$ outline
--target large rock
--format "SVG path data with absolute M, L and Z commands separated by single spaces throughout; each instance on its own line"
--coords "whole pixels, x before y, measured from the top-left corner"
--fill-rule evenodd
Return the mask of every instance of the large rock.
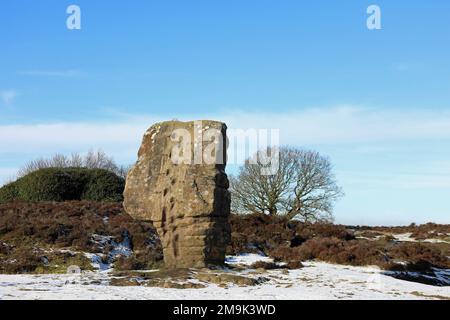
M 229 184 L 225 173 L 226 147 L 226 124 L 210 120 L 190 122 L 171 121 L 154 124 L 145 134 L 138 155 L 138 161 L 128 174 L 124 195 L 124 206 L 126 211 L 135 218 L 153 222 L 161 239 L 166 267 L 172 268 L 203 267 L 213 264 L 220 264 L 224 262 L 226 246 L 230 238 L 230 229 L 228 218 L 230 211 L 230 195 L 228 190 Z

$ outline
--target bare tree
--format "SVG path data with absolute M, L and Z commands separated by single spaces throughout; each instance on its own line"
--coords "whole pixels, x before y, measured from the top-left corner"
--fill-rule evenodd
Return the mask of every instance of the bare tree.
M 72 153 L 71 155 L 70 164 L 73 167 L 83 167 L 84 165 L 84 160 L 82 156 L 80 154 L 76 153 Z
M 256 164 L 252 164 L 252 158 L 246 160 L 245 164 L 240 170 L 238 176 L 230 176 L 230 183 L 232 195 L 232 207 L 234 212 L 257 212 L 271 215 L 275 215 L 284 210 L 289 194 L 289 187 L 295 178 L 295 166 L 291 159 L 290 150 L 285 149 L 284 152 L 280 152 L 279 163 L 279 168 L 275 175 L 265 175 L 262 169 L 264 165 L 260 163 Z M 260 158 L 262 151 L 258 151 L 258 158 Z M 268 154 L 274 151 L 269 149 Z
M 124 178 L 125 178 L 129 170 L 129 166 L 120 166 L 116 164 L 112 157 L 109 156 L 101 150 L 90 150 L 84 157 L 78 153 L 72 153 L 70 157 L 62 154 L 56 154 L 49 158 L 40 158 L 29 162 L 19 170 L 18 177 L 22 177 L 37 170 L 45 168 L 67 168 L 71 167 L 76 168 L 81 168 L 81 167 L 93 169 L 95 168 L 108 170 Z
M 230 177 L 232 197 L 232 208 L 234 212 L 252 212 L 272 215 L 281 214 L 285 215 L 290 219 L 300 219 L 304 221 L 332 220 L 332 210 L 334 202 L 343 195 L 342 191 L 335 181 L 331 164 L 328 158 L 322 156 L 317 152 L 286 147 L 282 147 L 279 151 L 278 169 L 274 175 L 264 175 L 261 169 L 265 166 L 258 162 L 254 164 L 248 159 L 237 175 Z M 274 152 L 274 149 L 269 149 L 269 152 Z
M 100 168 L 112 171 L 114 172 L 116 170 L 117 166 L 114 161 L 112 157 L 110 157 L 105 153 L 101 150 L 93 151 L 95 150 L 89 150 L 89 151 L 85 157 L 84 156 L 84 161 L 83 166 L 87 168 L 93 169 L 94 168 Z

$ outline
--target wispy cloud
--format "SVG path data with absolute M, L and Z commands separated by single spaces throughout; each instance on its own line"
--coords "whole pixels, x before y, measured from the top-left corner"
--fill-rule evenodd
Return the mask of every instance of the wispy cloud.
M 280 129 L 280 143 L 294 145 L 339 145 L 348 144 L 421 140 L 426 139 L 450 139 L 450 112 L 435 110 L 402 110 L 398 109 L 382 110 L 360 107 L 343 106 L 334 108 L 318 109 L 311 109 L 287 112 L 257 113 L 235 110 L 213 114 L 194 114 L 176 117 L 181 120 L 204 119 L 218 119 L 227 123 L 230 129 Z M 34 151 L 67 149 L 68 145 L 73 148 L 106 147 L 117 150 L 117 153 L 123 155 L 123 148 L 136 148 L 140 142 L 142 135 L 149 126 L 155 122 L 174 118 L 173 114 L 162 116 L 140 115 L 122 115 L 117 121 L 105 122 L 78 122 L 14 125 L 0 125 L 0 151 L 5 152 L 16 152 L 21 150 Z
M 70 69 L 68 70 L 38 70 L 22 71 L 17 74 L 22 75 L 31 76 L 52 77 L 75 77 L 83 75 L 83 71 L 76 69 Z
M 289 144 L 341 144 L 412 140 L 417 139 L 450 139 L 450 111 L 434 110 L 380 109 L 349 106 L 339 106 L 339 107 L 315 109 L 308 109 L 300 111 L 264 113 L 253 114 L 242 112 L 231 112 L 224 117 L 229 120 L 231 126 L 241 127 L 272 128 L 280 128 L 282 140 Z
M 0 99 L 2 100 L 3 104 L 8 106 L 12 104 L 13 100 L 17 97 L 18 94 L 17 91 L 13 90 L 3 90 L 5 91 L 0 91 Z
M 345 172 L 340 171 L 338 175 L 342 178 L 341 180 L 349 187 L 363 187 L 367 190 L 379 190 L 385 188 L 392 190 L 396 190 L 401 189 L 405 190 L 412 189 L 450 189 L 450 171 L 444 174 L 440 174 L 424 171 L 415 173 L 387 172 L 355 172 L 351 171 Z
M 344 106 L 340 107 L 321 109 L 308 109 L 299 111 L 281 112 L 266 112 L 254 113 L 236 110 L 231 110 L 225 113 L 207 114 L 194 114 L 176 117 L 181 120 L 205 119 L 209 118 L 218 119 L 227 123 L 229 128 L 280 129 L 282 137 L 286 143 L 301 144 L 340 144 L 362 142 L 391 141 L 421 139 L 450 139 L 450 112 L 435 110 L 403 110 L 395 109 L 379 111 L 375 109 Z M 129 142 L 135 139 L 136 134 L 142 134 L 147 127 L 157 121 L 173 119 L 173 115 L 162 116 L 140 115 L 127 115 L 122 113 L 121 120 L 108 122 L 76 122 L 22 125 L 0 125 L 0 133 L 2 137 L 7 137 L 19 143 L 29 141 L 33 143 L 49 143 L 61 141 L 96 142 L 100 143 L 118 141 Z M 5 147 L 0 141 L 0 150 Z

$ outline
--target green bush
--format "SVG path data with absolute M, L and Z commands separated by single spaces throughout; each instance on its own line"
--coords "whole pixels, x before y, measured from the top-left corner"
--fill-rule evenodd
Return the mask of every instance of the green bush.
M 18 191 L 17 184 L 15 183 L 10 183 L 0 188 L 0 203 L 4 203 L 12 201 L 16 199 L 18 199 Z
M 109 171 L 102 169 L 72 168 L 46 168 L 35 171 L 12 183 L 0 188 L 0 203 L 9 202 L 15 200 L 29 201 L 33 202 L 50 201 L 88 200 L 99 201 L 122 201 L 123 197 L 122 195 L 125 183 L 124 179 Z
M 22 178 L 18 182 L 19 198 L 26 201 L 55 201 L 76 200 L 80 200 L 83 189 L 86 184 L 89 173 L 88 170 L 72 169 L 73 168 L 66 169 L 46 168 L 31 173 Z
M 92 169 L 89 174 L 88 180 L 83 191 L 81 198 L 82 200 L 95 201 L 105 201 L 118 202 L 123 200 L 124 179 L 109 171 L 101 169 Z

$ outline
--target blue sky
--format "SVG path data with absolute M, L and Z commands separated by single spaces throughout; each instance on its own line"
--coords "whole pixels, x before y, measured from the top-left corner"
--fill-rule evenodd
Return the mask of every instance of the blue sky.
M 29 160 L 57 152 L 85 152 L 90 148 L 102 148 L 124 164 L 133 163 L 144 130 L 155 121 L 174 118 L 185 119 L 215 118 L 226 121 L 231 128 L 272 128 L 281 130 L 281 143 L 315 149 L 331 158 L 337 178 L 347 195 L 335 206 L 336 222 L 354 224 L 400 224 L 431 221 L 450 223 L 450 81 L 450 3 L 446 1 L 266 1 L 262 0 L 232 1 L 98 1 L 3 0 L 0 7 L 0 184 L 13 175 L 17 168 Z M 71 3 L 80 6 L 82 14 L 82 30 L 66 29 L 66 9 Z M 366 8 L 372 4 L 380 5 L 382 15 L 382 30 L 368 30 Z

